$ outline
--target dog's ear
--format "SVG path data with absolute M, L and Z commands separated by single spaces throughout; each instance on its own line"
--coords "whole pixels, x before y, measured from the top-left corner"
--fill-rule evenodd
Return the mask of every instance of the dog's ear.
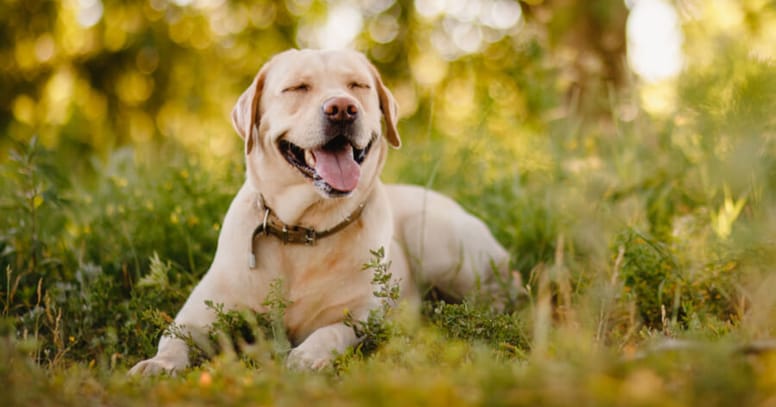
M 384 84 L 378 71 L 374 65 L 368 62 L 368 64 L 374 78 L 380 102 L 380 107 L 384 117 L 386 125 L 386 137 L 390 144 L 395 148 L 399 148 L 401 145 L 401 141 L 397 130 L 398 114 L 398 105 L 392 94 Z
M 258 136 L 258 129 L 260 121 L 260 101 L 266 75 L 267 67 L 266 63 L 261 69 L 254 79 L 252 83 L 242 94 L 238 99 L 232 111 L 231 117 L 233 126 L 238 133 L 245 141 L 245 154 L 248 155 L 252 150 Z

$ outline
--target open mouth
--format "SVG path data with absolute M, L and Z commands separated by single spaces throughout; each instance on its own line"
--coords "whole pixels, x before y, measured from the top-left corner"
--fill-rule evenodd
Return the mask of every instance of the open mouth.
M 364 149 L 356 148 L 345 136 L 338 136 L 324 145 L 311 149 L 304 149 L 282 138 L 278 143 L 279 150 L 288 162 L 297 169 L 306 177 L 312 180 L 314 185 L 329 195 L 335 196 L 349 194 L 357 187 L 360 176 L 360 166 L 364 161 L 372 145 L 374 137 Z

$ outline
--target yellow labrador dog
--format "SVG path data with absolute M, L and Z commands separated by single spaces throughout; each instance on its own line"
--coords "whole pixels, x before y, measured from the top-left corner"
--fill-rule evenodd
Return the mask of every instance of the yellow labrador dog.
M 356 318 L 364 318 L 380 303 L 373 293 L 371 270 L 362 271 L 362 265 L 371 259 L 370 251 L 382 247 L 391 263 L 390 271 L 407 301 L 418 302 L 418 283 L 432 286 L 457 299 L 478 288 L 495 291 L 498 273 L 506 273 L 509 257 L 483 224 L 447 197 L 419 187 L 382 184 L 379 178 L 389 144 L 397 149 L 401 142 L 396 127 L 398 106 L 373 65 L 361 54 L 355 51 L 290 50 L 277 55 L 263 66 L 248 89 L 240 96 L 232 113 L 233 126 L 243 139 L 248 178 L 228 208 L 212 266 L 191 294 L 175 319 L 176 325 L 190 332 L 202 331 L 215 320 L 215 313 L 205 305 L 205 300 L 224 305 L 224 309 L 249 309 L 262 312 L 271 281 L 281 278 L 288 303 L 284 320 L 288 335 L 294 346 L 287 359 L 288 366 L 316 369 L 326 366 L 335 354 L 359 342 L 353 330 L 342 322 L 347 309 Z M 179 371 L 189 365 L 187 343 L 171 336 L 162 336 L 156 356 L 132 367 L 130 374 L 148 374 Z

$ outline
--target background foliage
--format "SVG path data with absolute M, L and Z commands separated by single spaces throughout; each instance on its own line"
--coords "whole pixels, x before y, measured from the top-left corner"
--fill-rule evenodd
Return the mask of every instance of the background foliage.
M 272 1 L 5 1 L 0 4 L 0 217 L 0 379 L 2 404 L 299 404 L 317 400 L 333 403 L 526 404 L 566 405 L 583 400 L 591 404 L 770 404 L 776 392 L 773 338 L 776 243 L 776 74 L 773 63 L 776 39 L 776 2 L 762 0 L 704 2 L 675 0 L 684 37 L 684 68 L 678 77 L 658 83 L 642 82 L 626 64 L 628 3 L 617 0 L 573 1 L 569 0 L 452 2 L 369 0 L 346 2 L 302 0 Z M 238 356 L 222 345 L 223 353 L 180 377 L 136 381 L 123 377 L 128 366 L 154 353 L 157 339 L 212 260 L 221 220 L 244 175 L 239 144 L 228 119 L 233 103 L 268 56 L 290 47 L 319 45 L 328 20 L 345 3 L 362 21 L 353 43 L 376 63 L 400 102 L 403 149 L 391 153 L 383 179 L 431 186 L 454 197 L 483 219 L 512 254 L 514 270 L 523 276 L 526 293 L 499 315 L 481 298 L 458 304 L 428 301 L 421 319 L 399 312 L 364 326 L 377 350 L 366 359 L 359 350 L 341 356 L 333 370 L 313 375 L 283 369 L 282 340 L 226 314 L 223 328 L 255 329 L 251 345 L 235 338 Z

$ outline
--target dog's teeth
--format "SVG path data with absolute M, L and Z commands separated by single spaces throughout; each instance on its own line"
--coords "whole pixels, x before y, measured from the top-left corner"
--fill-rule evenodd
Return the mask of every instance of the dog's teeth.
M 311 167 L 315 167 L 316 160 L 314 154 L 309 150 L 305 150 L 305 160 L 307 165 Z

